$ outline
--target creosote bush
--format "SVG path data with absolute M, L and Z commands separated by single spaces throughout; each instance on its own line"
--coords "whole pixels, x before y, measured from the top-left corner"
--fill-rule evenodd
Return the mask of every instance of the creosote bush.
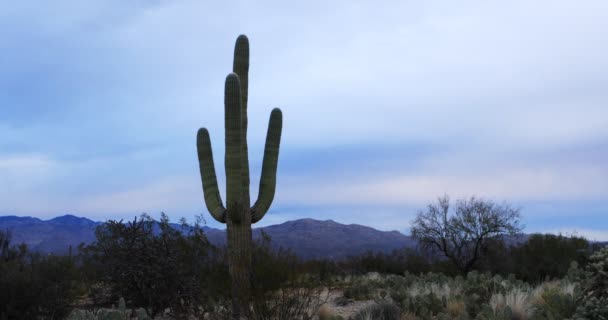
M 169 220 L 164 213 L 158 222 L 146 215 L 125 223 L 121 221 L 109 221 L 96 228 L 96 241 L 84 250 L 84 255 L 93 277 L 99 279 L 101 285 L 110 289 L 109 301 L 114 301 L 123 296 L 129 304 L 146 308 L 150 315 L 154 316 L 169 308 L 175 318 L 184 318 L 191 314 L 200 314 L 213 300 L 214 293 L 209 290 L 228 285 L 214 281 L 222 272 L 216 260 L 219 255 L 209 243 L 199 225 L 190 226 L 185 224 L 178 227 L 170 225 Z
M 608 247 L 600 250 L 592 255 L 589 259 L 582 282 L 582 292 L 579 301 L 579 306 L 576 310 L 574 318 L 576 320 L 591 319 L 608 320 Z
M 47 256 L 30 252 L 25 245 L 12 246 L 10 232 L 0 232 L 0 319 L 4 320 L 13 319 L 63 319 L 71 309 L 71 304 L 83 290 L 76 260 L 71 256 Z

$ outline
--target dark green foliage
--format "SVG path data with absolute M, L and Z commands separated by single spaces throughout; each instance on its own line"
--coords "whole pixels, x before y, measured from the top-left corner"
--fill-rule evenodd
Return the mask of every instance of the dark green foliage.
M 574 319 L 591 319 L 608 320 L 608 248 L 603 248 L 590 256 L 582 283 L 582 292 L 579 306 L 576 311 Z
M 514 268 L 513 273 L 517 274 L 519 278 L 528 282 L 536 283 L 553 278 L 560 278 L 566 275 L 572 261 L 583 264 L 589 253 L 589 242 L 583 238 L 577 237 L 568 237 L 560 235 L 542 234 L 533 234 L 525 243 L 520 246 L 512 248 L 511 252 Z
M 577 309 L 575 314 L 573 317 L 574 320 L 608 320 L 608 298 L 601 298 L 591 297 L 582 301 L 582 302 Z
M 535 304 L 533 314 L 530 320 L 552 320 L 567 319 L 573 316 L 577 307 L 577 303 L 574 295 L 562 292 L 556 288 L 551 288 L 542 293 L 542 303 Z
M 44 256 L 28 252 L 26 246 L 12 247 L 10 243 L 10 233 L 0 232 L 0 253 L 3 257 L 0 261 L 0 319 L 34 319 L 38 318 L 51 319 L 63 319 L 69 312 L 72 304 L 79 292 L 79 271 L 72 257 Z
M 135 219 L 125 224 L 120 221 L 109 221 L 98 227 L 96 231 L 97 241 L 85 249 L 87 262 L 105 286 L 109 287 L 111 292 L 110 300 L 115 301 L 119 297 L 124 297 L 130 305 L 145 307 L 153 316 L 169 307 L 175 317 L 184 317 L 188 314 L 197 314 L 199 306 L 205 306 L 212 302 L 210 290 L 215 289 L 214 294 L 227 283 L 216 282 L 225 278 L 214 277 L 214 275 L 223 275 L 215 260 L 217 256 L 198 225 L 193 226 L 183 225 L 180 231 L 170 225 L 167 217 L 163 214 L 159 223 L 144 215 L 141 219 Z
M 359 256 L 349 257 L 345 262 L 347 268 L 350 264 L 350 268 L 354 273 L 363 274 L 370 272 L 377 272 L 385 274 L 402 274 L 406 271 L 416 274 L 428 272 L 433 268 L 431 260 L 415 250 L 410 248 L 405 248 L 400 250 L 394 250 L 389 254 L 381 252 L 367 252 Z
M 463 291 L 463 295 L 467 312 L 470 316 L 474 316 L 480 312 L 483 305 L 488 303 L 493 293 L 501 291 L 505 289 L 501 286 L 501 277 L 494 278 L 488 273 L 481 273 L 473 271 L 468 273 L 464 282 Z
M 310 275 L 323 282 L 330 281 L 335 277 L 343 277 L 346 275 L 346 271 L 342 264 L 332 260 L 309 260 L 302 263 L 302 267 L 304 272 Z
M 590 256 L 589 261 L 586 267 L 585 277 L 583 281 L 582 288 L 585 297 L 608 298 L 608 248 L 604 248 Z

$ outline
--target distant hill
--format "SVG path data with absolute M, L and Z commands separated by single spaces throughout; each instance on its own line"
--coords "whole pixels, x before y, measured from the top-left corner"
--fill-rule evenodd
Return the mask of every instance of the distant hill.
M 300 257 L 304 259 L 322 258 L 339 260 L 351 256 L 359 255 L 368 251 L 390 253 L 393 249 L 414 248 L 417 244 L 412 238 L 397 231 L 380 231 L 370 227 L 354 224 L 342 224 L 331 220 L 299 219 L 276 225 L 253 229 L 253 239 L 259 239 L 262 230 L 272 238 L 271 246 L 289 248 Z M 43 220 L 31 217 L 0 216 L 0 230 L 11 230 L 13 238 L 12 244 L 25 243 L 32 250 L 44 253 L 66 254 L 70 244 L 75 248 L 81 243 L 89 244 L 95 240 L 94 229 L 102 223 L 85 218 L 72 215 L 65 215 L 48 220 Z M 226 242 L 226 231 L 203 226 L 203 230 L 211 243 L 217 246 L 224 246 Z M 530 237 L 526 233 L 504 239 L 510 245 L 518 245 L 524 242 Z M 177 229 L 179 224 L 173 224 Z
M 12 243 L 16 244 L 21 243 L 26 243 L 31 250 L 46 253 L 51 253 L 62 254 L 66 253 L 70 245 L 75 247 L 82 242 L 86 243 L 90 243 L 95 240 L 94 231 L 96 226 L 100 224 L 91 220 L 71 215 L 65 215 L 48 220 L 42 220 L 37 218 L 29 217 L 6 216 L 0 217 L 0 230 L 10 230 L 12 234 Z
M 380 231 L 370 227 L 354 224 L 344 225 L 331 220 L 300 219 L 276 225 L 253 229 L 253 239 L 259 238 L 262 230 L 270 236 L 272 240 L 271 244 L 276 247 L 280 246 L 291 249 L 300 257 L 305 259 L 320 258 L 334 259 L 338 260 L 350 256 L 362 254 L 368 251 L 381 252 L 390 252 L 395 249 L 407 247 L 414 247 L 416 243 L 412 238 L 397 231 Z M 214 229 L 207 232 L 208 240 L 217 245 L 224 245 L 226 240 L 225 231 Z
M 254 228 L 253 233 L 254 239 L 259 238 L 262 229 L 271 237 L 273 246 L 292 249 L 300 257 L 306 259 L 317 258 L 340 259 L 352 255 L 357 255 L 367 251 L 386 252 L 401 248 L 415 246 L 415 241 L 409 237 L 397 231 L 386 232 L 377 230 L 370 227 L 353 224 L 349 225 L 341 224 L 331 220 L 322 221 L 311 219 L 301 219 L 261 228 Z M 0 230 L 11 230 L 13 237 L 13 243 L 25 243 L 33 250 L 45 253 L 65 254 L 70 246 L 76 247 L 81 243 L 89 244 L 95 240 L 94 230 L 102 222 L 97 222 L 84 218 L 71 215 L 65 215 L 48 220 L 43 220 L 31 217 L 6 216 L 0 217 Z M 226 242 L 225 230 L 203 227 L 210 242 L 218 246 L 223 246 Z

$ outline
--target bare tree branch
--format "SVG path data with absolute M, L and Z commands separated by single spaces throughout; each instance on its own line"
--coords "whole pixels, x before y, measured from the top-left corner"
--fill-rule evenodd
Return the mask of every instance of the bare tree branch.
M 520 210 L 516 209 L 505 203 L 499 204 L 489 200 L 478 199 L 474 197 L 457 201 L 451 213 L 449 196 L 438 197 L 437 203 L 429 204 L 426 211 L 420 211 L 412 223 L 411 232 L 412 236 L 419 241 L 422 248 L 438 250 L 458 268 L 461 272 L 466 273 L 472 269 L 481 256 L 488 239 L 499 238 L 505 235 L 511 235 L 520 232 L 523 227 L 520 223 Z

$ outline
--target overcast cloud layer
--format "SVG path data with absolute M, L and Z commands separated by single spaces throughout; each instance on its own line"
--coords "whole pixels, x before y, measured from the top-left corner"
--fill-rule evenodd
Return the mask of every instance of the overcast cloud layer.
M 174 219 L 204 213 L 210 226 L 218 226 L 205 211 L 196 157 L 195 134 L 201 125 L 210 129 L 218 176 L 223 179 L 223 80 L 231 70 L 234 39 L 243 32 L 249 36 L 251 44 L 249 135 L 253 198 L 256 194 L 268 116 L 272 108 L 281 107 L 285 117 L 275 202 L 261 226 L 306 217 L 369 225 L 382 229 L 407 231 L 416 211 L 446 192 L 454 199 L 475 195 L 521 207 L 527 231 L 576 233 L 608 241 L 608 1 L 384 1 L 382 7 L 373 2 L 353 1 L 254 4 L 243 0 L 230 6 L 209 5 L 198 1 L 94 1 L 12 2 L 0 5 L 0 184 L 0 214 L 30 215 L 44 218 L 71 213 L 99 220 L 165 211 Z

